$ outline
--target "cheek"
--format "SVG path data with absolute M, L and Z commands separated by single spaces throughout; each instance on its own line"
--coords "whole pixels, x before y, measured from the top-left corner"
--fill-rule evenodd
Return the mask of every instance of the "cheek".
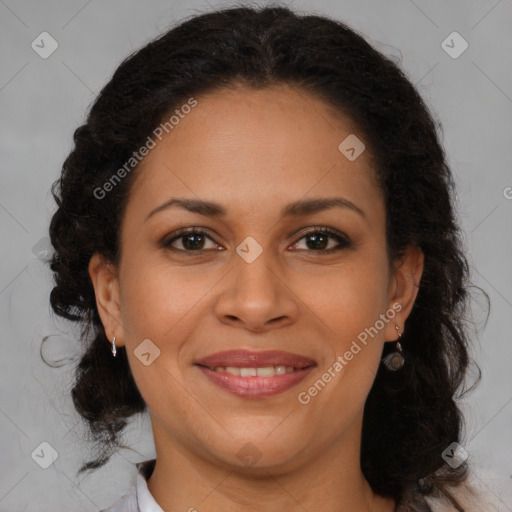
M 380 363 L 386 325 L 393 322 L 392 315 L 387 314 L 388 297 L 387 293 L 388 275 L 382 270 L 388 268 L 384 262 L 377 262 L 373 265 L 369 264 L 360 269 L 358 273 L 352 272 L 346 279 L 347 286 L 346 292 L 338 295 L 338 313 L 334 320 L 335 332 L 340 333 L 336 345 L 337 362 L 341 365 L 337 367 L 342 375 L 339 381 L 340 385 L 333 388 L 335 395 L 346 404 L 348 397 L 355 407 L 364 402 L 373 382 Z
M 342 428 L 360 416 L 380 363 L 384 333 L 383 329 L 371 330 L 380 319 L 380 314 L 385 314 L 387 305 L 387 280 L 386 265 L 374 258 L 361 259 L 356 263 L 333 270 L 329 278 L 322 278 L 322 285 L 308 294 L 308 304 L 313 305 L 315 314 L 321 321 L 319 325 L 328 324 L 328 348 L 315 380 L 302 390 L 303 394 L 299 396 L 300 403 L 305 404 L 311 414 L 325 419 L 326 437 L 337 436 Z
M 147 338 L 154 339 L 157 344 L 163 343 L 169 333 L 187 314 L 205 294 L 204 288 L 208 286 L 208 282 L 189 281 L 180 269 L 148 257 L 146 258 L 128 257 L 123 263 L 120 279 L 121 289 L 122 320 L 128 343 L 133 344 L 139 338 L 143 339 Z
M 174 409 L 189 402 L 179 383 L 182 379 L 180 375 L 179 357 L 183 344 L 193 327 L 191 311 L 204 294 L 198 287 L 187 286 L 180 271 L 148 257 L 144 259 L 135 255 L 123 260 L 120 275 L 121 318 L 130 367 L 137 386 L 151 412 L 161 410 L 163 395 Z
M 184 270 L 150 254 L 139 253 L 126 251 L 120 270 L 120 286 L 121 318 L 126 346 L 133 375 L 144 398 L 149 405 L 152 396 L 158 392 L 158 387 L 163 381 L 172 388 L 176 387 L 175 394 L 179 395 L 180 388 L 175 379 L 182 380 L 180 376 L 182 369 L 180 365 L 184 347 L 197 325 L 197 317 L 205 314 L 205 294 L 215 286 L 215 276 L 211 273 L 204 272 L 204 277 L 191 279 Z M 142 364 L 137 355 L 147 345 L 151 360 L 157 354 L 153 362 L 147 365 Z
M 342 265 L 330 268 L 321 274 L 301 278 L 302 283 L 297 294 L 307 306 L 307 310 L 312 316 L 313 321 L 320 322 L 328 326 L 332 339 L 331 344 L 336 354 L 342 353 L 350 347 L 352 340 L 356 339 L 360 333 L 373 326 L 379 320 L 379 316 L 385 312 L 388 302 L 388 288 L 387 259 L 371 257 L 366 258 L 354 255 L 353 260 Z
M 355 417 L 361 410 L 374 380 L 380 362 L 384 338 L 384 322 L 380 316 L 386 313 L 388 302 L 388 284 L 387 259 L 378 256 L 378 250 L 365 252 L 369 257 L 360 255 L 348 264 L 333 269 L 328 276 L 322 276 L 319 286 L 310 288 L 306 296 L 317 321 L 328 326 L 327 334 L 328 338 L 325 355 L 318 378 L 330 382 L 324 387 L 320 382 L 317 387 L 322 390 L 322 399 L 317 402 L 316 407 L 323 408 L 340 407 L 344 411 L 339 418 Z M 388 322 L 394 321 L 388 317 Z

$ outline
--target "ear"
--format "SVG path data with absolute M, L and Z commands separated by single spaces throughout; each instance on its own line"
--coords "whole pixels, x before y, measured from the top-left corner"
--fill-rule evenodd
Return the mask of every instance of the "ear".
M 119 296 L 119 288 L 116 269 L 113 263 L 108 260 L 101 254 L 95 253 L 91 258 L 88 269 L 91 280 L 94 288 L 97 308 L 107 337 L 111 342 L 115 335 L 117 346 L 124 346 L 124 341 L 123 330 L 121 320 L 121 312 Z
M 391 310 L 397 311 L 395 318 L 386 325 L 385 334 L 386 341 L 393 341 L 398 339 L 398 332 L 403 333 L 405 322 L 411 312 L 419 290 L 419 286 L 424 266 L 424 255 L 420 248 L 414 245 L 410 245 L 405 249 L 400 257 L 394 263 L 394 272 L 390 279 L 389 294 L 390 300 L 388 306 Z M 399 332 L 395 327 L 398 326 Z

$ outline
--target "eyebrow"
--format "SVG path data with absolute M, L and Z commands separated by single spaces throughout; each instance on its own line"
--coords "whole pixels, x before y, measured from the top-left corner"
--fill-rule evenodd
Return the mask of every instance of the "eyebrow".
M 331 198 L 303 199 L 291 203 L 283 207 L 281 211 L 281 218 L 309 215 L 336 207 L 348 208 L 354 211 L 367 220 L 365 212 L 351 201 L 341 197 L 335 197 Z M 220 204 L 215 202 L 197 199 L 179 198 L 172 198 L 161 205 L 152 210 L 145 219 L 147 220 L 160 211 L 173 207 L 179 207 L 191 212 L 205 216 L 216 217 L 225 217 L 228 211 Z

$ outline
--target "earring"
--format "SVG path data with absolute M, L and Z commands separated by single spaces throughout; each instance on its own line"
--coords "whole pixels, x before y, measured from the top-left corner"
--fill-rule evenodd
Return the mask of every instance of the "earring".
M 115 342 L 116 338 L 115 335 L 112 341 L 112 345 L 111 350 L 113 357 L 116 357 L 116 349 Z
M 387 368 L 391 371 L 395 371 L 400 369 L 403 367 L 405 360 L 403 356 L 402 346 L 399 341 L 402 335 L 398 326 L 395 327 L 398 333 L 399 338 L 396 343 L 396 348 L 397 350 L 389 354 L 384 358 L 383 357 L 383 362 Z

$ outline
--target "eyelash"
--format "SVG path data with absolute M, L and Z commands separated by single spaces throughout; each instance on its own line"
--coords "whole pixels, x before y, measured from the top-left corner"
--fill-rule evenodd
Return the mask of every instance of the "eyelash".
M 307 250 L 305 251 L 321 255 L 324 254 L 331 254 L 340 250 L 352 247 L 352 243 L 347 236 L 329 227 L 312 227 L 303 232 L 301 237 L 292 245 L 295 245 L 304 238 L 312 234 L 319 234 L 330 235 L 330 238 L 334 238 L 338 243 L 338 247 L 322 250 Z M 216 243 L 209 235 L 206 229 L 199 227 L 180 229 L 171 239 L 165 240 L 161 243 L 163 247 L 174 252 L 184 253 L 190 256 L 195 255 L 192 253 L 201 253 L 207 249 L 192 250 L 178 249 L 170 245 L 177 240 L 191 234 L 203 234 L 213 242 Z

